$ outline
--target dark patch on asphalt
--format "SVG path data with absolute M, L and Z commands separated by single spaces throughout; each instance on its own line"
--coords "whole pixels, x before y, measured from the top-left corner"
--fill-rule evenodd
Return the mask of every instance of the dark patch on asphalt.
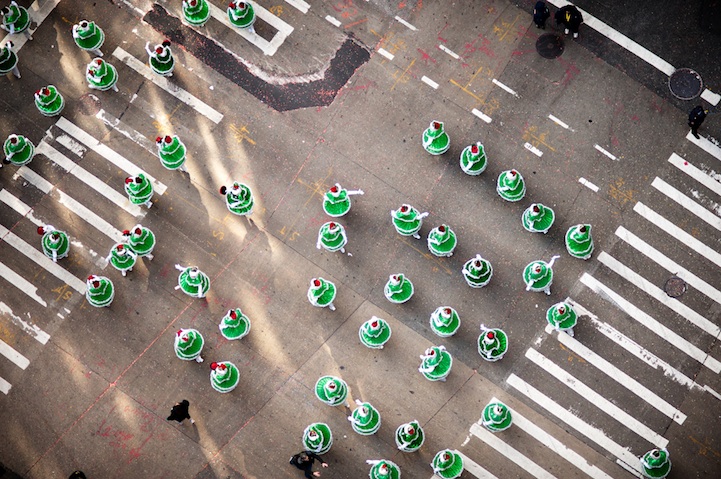
M 282 85 L 270 84 L 255 76 L 235 56 L 213 40 L 199 33 L 182 23 L 180 19 L 169 14 L 162 6 L 156 4 L 142 19 L 174 43 L 182 46 L 191 54 L 272 108 L 278 111 L 288 111 L 296 109 L 330 105 L 340 90 L 347 82 L 358 68 L 370 59 L 370 52 L 355 40 L 351 38 L 346 39 L 336 53 L 322 79 L 303 83 L 290 83 Z

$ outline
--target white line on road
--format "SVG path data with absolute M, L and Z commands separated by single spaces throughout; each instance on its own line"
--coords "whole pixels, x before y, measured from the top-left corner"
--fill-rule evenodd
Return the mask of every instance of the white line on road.
M 714 143 L 703 137 L 701 137 L 698 139 L 694 137 L 690 131 L 685 138 L 690 141 L 702 149 L 716 158 L 721 160 L 721 148 Z
M 35 0 L 28 9 L 31 21 L 31 25 L 28 30 L 31 34 L 35 32 L 52 11 L 59 4 L 60 0 L 45 0 L 41 2 L 43 6 L 40 6 L 39 1 Z M 8 40 L 12 40 L 14 45 L 13 50 L 16 53 L 27 43 L 28 39 L 24 34 L 19 34 L 11 35 L 7 33 L 0 43 L 4 45 Z M 34 22 L 35 24 L 35 28 L 31 27 Z
M 0 201 L 11 207 L 14 210 L 37 226 L 44 226 L 45 222 L 41 221 L 33 215 L 33 209 L 3 188 L 0 192 Z
M 650 390 L 606 360 L 598 355 L 574 338 L 563 332 L 559 332 L 557 336 L 558 341 L 595 367 L 661 412 L 679 424 L 683 424 L 687 416 L 679 410 Z M 555 330 L 549 323 L 546 327 L 546 332 L 551 335 Z
M 493 83 L 509 93 L 516 97 L 520 96 L 513 90 L 509 87 L 494 78 L 493 80 L 492 78 L 492 83 Z
M 223 118 L 222 114 L 185 90 L 172 83 L 165 77 L 153 73 L 148 66 L 124 50 L 120 47 L 116 47 L 112 54 L 114 56 L 141 75 L 179 100 L 192 108 L 215 123 L 218 124 Z
M 721 94 L 715 93 L 705 88 L 701 95 L 701 99 L 702 98 L 711 104 L 715 106 L 721 101 Z
M 2 340 L 0 338 L 0 355 L 4 356 L 23 370 L 26 369 L 29 364 L 29 360 L 28 359 Z
M 537 148 L 532 145 L 532 144 L 527 142 L 524 145 L 525 148 L 530 151 L 536 155 L 540 157 L 543 155 L 543 152 Z
M 550 119 L 557 124 L 565 129 L 569 129 L 569 125 L 559 119 L 553 115 L 549 114 L 548 117 Z
M 471 424 L 470 432 L 501 454 L 525 470 L 534 477 L 541 479 L 557 479 L 551 474 L 513 447 L 500 439 L 496 435 L 477 423 Z
M 246 28 L 237 28 L 231 24 L 226 10 L 222 10 L 211 3 L 208 3 L 210 10 L 211 16 L 258 48 L 263 51 L 264 55 L 271 56 L 276 53 L 278 49 L 295 28 L 293 27 L 276 16 L 255 2 L 252 3 L 256 16 L 277 30 L 270 42 L 266 40 L 262 37 Z
M 421 77 L 421 81 L 425 83 L 429 86 L 435 89 L 437 89 L 439 86 L 440 85 L 426 76 Z
M 612 154 L 597 144 L 596 145 L 595 143 L 594 148 L 606 156 L 613 160 L 617 161 L 617 157 Z
M 5 380 L 4 378 L 0 377 L 0 392 L 1 392 L 7 395 L 12 387 L 10 383 Z
M 56 123 L 58 127 L 78 140 L 116 166 L 130 175 L 135 176 L 142 173 L 153 183 L 154 190 L 158 195 L 162 195 L 167 190 L 167 186 L 116 152 L 105 145 L 65 118 L 61 116 Z M 139 134 L 137 132 L 130 132 Z
M 438 45 L 438 48 L 449 55 L 455 59 L 460 59 L 460 56 L 448 48 L 443 45 Z
M 491 118 L 475 108 L 472 111 L 473 114 L 487 123 L 491 123 L 492 119 Z
M 285 0 L 286 2 L 303 13 L 305 14 L 309 11 L 310 7 L 310 5 L 303 0 Z
M 408 28 L 414 31 L 415 31 L 419 30 L 414 26 L 398 16 L 395 16 L 395 20 L 402 24 Z
M 599 187 L 582 177 L 577 181 L 583 185 L 595 192 L 598 192 L 599 188 Z
M 718 374 L 721 370 L 721 362 L 712 357 L 702 350 L 656 320 L 647 314 L 587 273 L 584 273 L 579 281 L 600 296 L 613 304 L 651 331 L 670 344 L 713 371 Z
M 337 27 L 340 27 L 342 23 L 337 19 L 334 17 L 330 15 L 326 15 L 325 18 L 327 21 Z
M 492 474 L 484 468 L 468 457 L 461 452 L 459 450 L 458 453 L 461 457 L 463 461 L 464 470 L 468 472 L 474 476 L 479 479 L 498 479 L 496 476 Z M 443 479 L 438 476 L 433 475 L 439 479 Z
M 392 61 L 394 59 L 394 55 L 382 48 L 380 48 L 377 50 L 379 54 L 380 54 L 389 60 L 391 60 Z
M 652 186 L 693 214 L 721 232 L 721 218 L 711 212 L 660 178 L 656 177 L 652 183 Z
M 634 211 L 687 246 L 708 259 L 717 265 L 721 267 L 721 255 L 717 252 L 663 217 L 643 204 L 639 202 L 634 206 Z
M 10 316 L 12 321 L 20 327 L 28 334 L 42 344 L 46 344 L 50 337 L 50 335 L 34 324 L 31 324 L 14 314 L 10 307 L 0 300 L 0 313 Z
M 1 262 L 0 263 L 0 276 L 7 280 L 10 284 L 24 293 L 29 297 L 45 307 L 47 307 L 47 303 L 37 294 L 37 289 L 38 288 Z
M 95 116 L 109 126 L 151 153 L 153 155 L 157 157 L 158 155 L 158 150 L 156 144 L 136 130 L 130 127 L 119 119 L 114 117 L 101 109 Z
M 627 448 L 621 446 L 612 440 L 601 430 L 587 423 L 555 402 L 550 398 L 523 380 L 519 377 L 512 373 L 507 379 L 507 383 L 523 394 L 538 405 L 616 457 L 627 466 L 638 472 L 641 471 L 639 458 Z
M 677 154 L 673 153 L 672 154 L 668 161 L 680 170 L 718 195 L 721 196 L 721 182 L 720 182 L 702 171 Z

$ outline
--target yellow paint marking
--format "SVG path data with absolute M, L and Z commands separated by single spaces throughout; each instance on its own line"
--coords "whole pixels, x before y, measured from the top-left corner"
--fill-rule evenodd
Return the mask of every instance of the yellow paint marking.
M 278 17 L 280 17 L 283 13 L 283 8 L 281 5 L 277 5 L 275 6 L 271 6 L 269 9 L 270 12 Z
M 246 125 L 239 127 L 234 124 L 230 124 L 230 128 L 233 133 L 234 138 L 236 139 L 237 143 L 241 144 L 245 140 L 252 145 L 254 145 L 257 143 L 252 139 L 248 135 L 249 132 Z
M 609 186 L 609 196 L 621 203 L 623 205 L 630 201 L 634 201 L 634 190 L 625 190 L 624 188 L 625 182 L 622 178 L 618 178 L 615 183 Z
M 410 69 L 414 64 L 416 60 L 415 57 L 408 66 L 403 72 L 402 74 L 398 75 L 397 76 L 398 72 L 397 70 L 393 75 L 393 77 L 397 79 L 396 80 L 393 85 L 391 89 L 391 91 L 393 91 L 399 82 L 406 83 L 408 82 L 408 78 L 406 75 Z
M 551 150 L 555 152 L 556 150 L 546 142 L 546 138 L 549 132 L 538 133 L 538 126 L 531 126 L 524 132 L 523 139 L 524 140 L 530 143 L 535 147 L 542 145 Z
M 506 37 L 512 30 L 521 15 L 519 13 L 514 20 L 511 22 L 500 21 L 500 27 L 495 24 L 493 26 L 493 31 L 499 39 L 499 40 L 503 41 Z M 514 39 L 510 40 L 513 41 Z

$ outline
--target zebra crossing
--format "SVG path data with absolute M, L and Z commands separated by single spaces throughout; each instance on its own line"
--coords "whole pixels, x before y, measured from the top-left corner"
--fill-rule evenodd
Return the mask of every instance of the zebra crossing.
M 592 466 L 571 449 L 526 418 L 513 410 L 513 424 L 572 464 L 585 476 L 596 478 L 642 477 L 639 457 L 654 447 L 668 447 L 673 457 L 673 443 L 663 435 L 671 423 L 684 427 L 688 417 L 682 406 L 684 394 L 701 394 L 714 405 L 721 397 L 715 375 L 721 374 L 721 360 L 709 352 L 721 335 L 721 329 L 713 312 L 721 303 L 717 267 L 721 265 L 717 234 L 721 229 L 721 177 L 718 173 L 721 148 L 707 138 L 697 139 L 689 134 L 687 138 L 695 146 L 684 156 L 673 152 L 668 159 L 668 168 L 660 168 L 657 176 L 649 178 L 651 199 L 635 202 L 630 214 L 614 232 L 615 241 L 604 249 L 597 248 L 592 259 L 598 268 L 582 274 L 568 301 L 580 315 L 575 337 L 547 326 L 534 345 L 524 352 L 523 362 L 505 379 L 510 391 L 611 459 L 620 467 L 611 475 Z M 532 460 L 525 451 L 514 446 L 513 438 L 485 430 L 480 420 L 469 428 L 469 441 L 498 454 L 535 479 L 558 477 Z M 497 472 L 487 464 L 480 465 L 460 447 L 466 469 L 473 477 L 495 479 Z M 677 277 L 686 282 L 688 302 L 684 297 L 672 297 L 663 289 L 666 278 Z

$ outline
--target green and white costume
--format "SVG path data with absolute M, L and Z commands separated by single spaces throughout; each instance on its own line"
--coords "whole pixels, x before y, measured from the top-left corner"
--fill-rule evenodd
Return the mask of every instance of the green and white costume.
M 34 97 L 36 106 L 42 115 L 50 117 L 58 115 L 63 109 L 65 105 L 64 98 L 58 91 L 54 85 L 48 85 L 35 92 Z
M 369 403 L 356 400 L 357 407 L 348 418 L 354 431 L 361 435 L 371 435 L 377 432 L 381 425 L 381 417 L 377 409 Z
M 491 402 L 484 407 L 482 414 L 482 425 L 492 432 L 500 432 L 509 428 L 512 423 L 512 414 L 506 405 L 499 401 Z
M 336 406 L 346 402 L 348 392 L 347 385 L 342 379 L 332 376 L 321 376 L 318 380 L 315 386 L 315 393 L 317 398 L 329 406 Z
M 552 209 L 541 204 L 537 203 L 538 204 L 533 204 L 526 209 L 522 215 L 522 223 L 525 230 L 534 233 L 541 233 L 546 234 L 553 224 L 556 215 Z
M 17 66 L 18 62 L 17 54 L 13 51 L 14 43 L 8 40 L 0 50 L 0 74 L 5 75 L 11 71 L 16 78 L 21 78 L 21 75 Z
M 103 30 L 91 21 L 83 20 L 72 27 L 72 32 L 73 38 L 77 46 L 83 50 L 87 51 L 96 57 L 103 57 L 103 53 L 100 49 L 104 43 L 105 37 Z
M 375 316 L 374 315 L 371 319 L 362 324 L 359 330 L 359 337 L 362 344 L 371 349 L 382 349 L 391 337 L 392 332 L 388 323 L 384 320 Z
M 86 72 L 86 78 L 89 88 L 101 91 L 106 91 L 112 89 L 117 92 L 118 91 L 117 84 L 118 77 L 116 68 L 99 57 L 94 59 L 87 65 Z
M 427 242 L 430 252 L 436 256 L 441 257 L 448 257 L 452 256 L 454 250 L 457 245 L 457 239 L 455 234 L 451 228 L 446 225 L 440 225 L 429 232 Z
M 156 144 L 158 148 L 158 155 L 161 163 L 165 169 L 186 171 L 183 165 L 186 159 L 186 147 L 183 142 L 179 139 L 177 135 L 167 135 L 164 137 L 156 137 Z
M 153 186 L 149 179 L 143 173 L 140 173 L 136 176 L 131 176 L 126 178 L 124 188 L 130 202 L 135 205 L 144 205 L 149 208 L 152 207 Z
M 539 292 L 543 291 L 548 295 L 550 295 L 550 289 L 553 279 L 553 272 L 552 267 L 554 263 L 560 256 L 553 256 L 549 263 L 539 260 L 530 263 L 524 268 L 523 277 L 527 291 Z
M 139 257 L 147 257 L 150 261 L 154 257 L 152 253 L 156 242 L 154 233 L 149 229 L 138 224 L 130 230 L 124 230 L 123 233 L 127 247 L 131 250 Z
M 207 0 L 183 0 L 182 3 L 183 19 L 189 24 L 193 26 L 200 27 L 206 23 L 210 17 L 210 9 Z
M 181 271 L 178 278 L 178 284 L 175 288 L 176 290 L 180 289 L 185 293 L 190 296 L 198 298 L 204 298 L 209 290 L 210 282 L 208 276 L 197 268 L 196 266 L 188 267 L 183 267 L 182 265 L 176 264 L 175 266 L 177 270 Z
M 491 329 L 487 328 L 482 324 L 480 328 L 481 329 L 481 333 L 478 339 L 478 351 L 482 358 L 488 361 L 492 362 L 500 360 L 506 353 L 508 349 L 508 338 L 505 332 L 498 328 Z
M 342 187 L 340 184 L 336 183 L 329 191 L 324 194 L 323 203 L 323 208 L 326 214 L 332 217 L 340 217 L 346 214 L 351 209 L 351 201 L 350 196 L 355 195 L 362 195 L 365 193 L 361 190 L 348 190 Z
M 440 306 L 430 315 L 430 327 L 435 334 L 441 337 L 450 337 L 456 333 L 460 326 L 460 319 L 458 313 L 454 308 L 446 306 Z
M 669 473 L 671 469 L 671 463 L 668 451 L 665 447 L 660 449 L 656 448 L 646 453 L 640 460 L 643 474 L 645 477 L 653 479 L 661 479 L 666 477 Z
M 366 460 L 366 463 L 372 466 L 369 473 L 369 479 L 400 479 L 401 475 L 400 468 L 394 462 L 387 460 Z
M 429 381 L 445 381 L 451 370 L 453 360 L 451 355 L 446 351 L 444 346 L 434 346 L 427 349 L 424 354 L 420 356 L 421 364 L 419 370 Z
M 121 272 L 123 276 L 126 276 L 127 272 L 131 271 L 137 260 L 137 255 L 128 247 L 122 243 L 118 243 L 111 249 L 110 253 L 106 259 L 112 266 Z
M 493 274 L 493 269 L 491 263 L 487 260 L 482 258 L 480 254 L 478 254 L 473 258 L 472 258 L 465 263 L 462 270 L 463 275 L 468 285 L 473 288 L 481 288 L 487 285 L 490 281 Z
M 89 304 L 95 307 L 107 307 L 112 303 L 114 296 L 114 289 L 112 281 L 106 277 L 93 275 L 91 275 L 87 278 L 86 285 L 86 298 Z
M 321 249 L 321 247 L 331 252 L 341 251 L 340 252 L 345 254 L 345 249 L 344 247 L 347 243 L 347 238 L 345 228 L 340 223 L 332 222 L 324 223 L 319 230 L 317 242 L 317 249 Z
M 460 156 L 460 165 L 462 170 L 467 174 L 473 176 L 479 175 L 485 171 L 487 167 L 487 160 L 484 146 L 480 142 L 476 142 L 475 144 L 467 146 L 462 152 Z
M 227 339 L 231 340 L 240 339 L 246 336 L 251 331 L 251 323 L 248 317 L 242 313 L 241 308 L 236 308 L 228 311 L 219 324 L 219 328 L 222 335 Z
M 157 74 L 163 76 L 168 77 L 172 76 L 174 70 L 175 62 L 174 58 L 170 49 L 170 41 L 167 40 L 157 45 L 152 50 L 150 47 L 150 43 L 146 42 L 146 51 L 149 56 L 149 64 L 152 71 Z
M 226 205 L 229 211 L 240 216 L 244 216 L 252 214 L 254 203 L 254 198 L 250 187 L 245 184 L 238 182 L 234 182 L 230 188 L 223 186 L 220 189 L 220 194 L 225 196 Z
M 42 240 L 41 240 L 43 253 L 55 262 L 59 259 L 64 258 L 68 256 L 70 243 L 67 235 L 65 232 L 58 230 L 53 226 L 49 225 L 45 225 L 37 228 L 38 234 L 42 235 Z
M 395 439 L 398 449 L 404 452 L 415 452 L 423 445 L 425 437 L 424 432 L 417 420 L 415 420 L 408 423 L 400 425 L 397 429 L 395 435 Z
M 246 1 L 240 1 L 232 0 L 227 9 L 227 12 L 230 23 L 234 26 L 240 28 L 247 28 L 251 33 L 255 33 L 253 25 L 255 21 L 255 14 L 254 9 L 250 2 Z
M 23 135 L 10 134 L 4 143 L 3 148 L 5 156 L 4 162 L 7 164 L 12 164 L 18 166 L 22 166 L 28 164 L 33 159 L 35 152 L 35 148 L 32 142 Z
M 565 236 L 565 242 L 568 253 L 575 258 L 586 260 L 590 258 L 594 249 L 594 245 L 591 233 L 591 224 L 579 224 L 569 228 Z
M 183 360 L 193 360 L 199 363 L 203 362 L 201 354 L 204 344 L 204 339 L 201 333 L 195 329 L 189 328 L 187 329 L 181 329 L 177 331 L 174 341 L 174 350 L 177 357 Z
M 412 297 L 414 292 L 414 288 L 412 282 L 402 274 L 398 273 L 389 276 L 389 279 L 384 288 L 384 295 L 390 302 L 398 304 L 404 303 Z
M 506 170 L 499 175 L 497 183 L 497 193 L 505 200 L 511 202 L 516 202 L 521 200 L 525 195 L 526 189 L 525 182 L 520 173 L 515 170 Z
M 562 331 L 572 336 L 574 335 L 573 329 L 577 322 L 577 314 L 574 309 L 570 304 L 564 302 L 560 302 L 547 309 L 546 318 L 549 324 L 555 329 L 560 332 Z
M 309 301 L 313 306 L 320 307 L 328 307 L 332 312 L 336 309 L 333 303 L 336 296 L 336 287 L 334 283 L 321 277 L 311 279 L 307 295 Z
M 12 34 L 25 33 L 29 40 L 33 40 L 28 28 L 30 26 L 31 20 L 28 11 L 25 7 L 18 5 L 16 1 L 12 0 L 9 5 L 2 10 L 2 28 Z
M 221 393 L 227 393 L 236 388 L 240 380 L 238 368 L 231 361 L 225 361 L 223 362 L 214 362 L 210 364 L 211 370 L 210 377 L 211 385 L 215 390 Z
M 326 454 L 330 450 L 333 443 L 333 437 L 329 426 L 324 423 L 311 423 L 304 431 L 302 441 L 304 450 L 310 451 L 318 455 Z
M 444 122 L 432 121 L 429 126 L 424 132 L 422 136 L 422 143 L 425 150 L 432 155 L 440 155 L 446 152 L 450 146 L 450 140 L 448 135 L 444 130 Z
M 419 232 L 422 226 L 423 219 L 429 215 L 427 212 L 421 213 L 415 208 L 404 203 L 398 210 L 391 210 L 391 214 L 394 227 L 399 234 L 403 236 L 412 236 L 417 239 L 421 239 Z
M 449 449 L 445 449 L 436 454 L 431 464 L 434 474 L 444 479 L 456 479 L 462 474 L 464 469 L 462 458 L 458 452 Z

